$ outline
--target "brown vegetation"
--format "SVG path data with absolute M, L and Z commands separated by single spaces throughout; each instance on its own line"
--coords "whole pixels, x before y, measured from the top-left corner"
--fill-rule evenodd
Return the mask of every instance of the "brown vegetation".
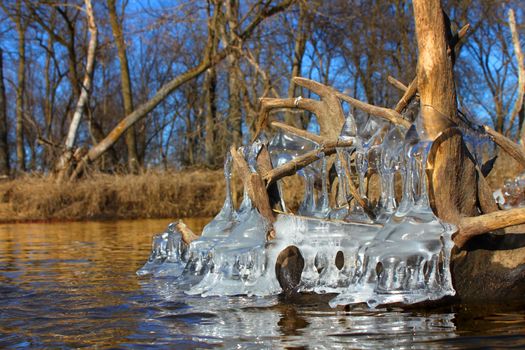
M 74 183 L 57 183 L 52 177 L 26 176 L 0 183 L 0 221 L 55 220 L 111 219 L 136 218 L 172 218 L 205 216 L 209 217 L 215 215 L 222 205 L 224 197 L 224 180 L 220 171 L 203 171 L 192 170 L 179 172 L 148 172 L 137 175 L 117 175 L 97 174 Z

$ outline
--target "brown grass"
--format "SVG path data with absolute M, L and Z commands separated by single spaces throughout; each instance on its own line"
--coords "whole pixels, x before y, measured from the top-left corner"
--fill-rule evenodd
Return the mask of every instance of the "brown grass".
M 43 221 L 66 220 L 108 219 L 163 218 L 204 217 L 214 216 L 221 208 L 225 196 L 223 170 L 215 171 L 200 169 L 175 172 L 165 172 L 151 171 L 138 175 L 119 175 L 95 174 L 85 179 L 75 182 L 58 184 L 51 176 L 27 175 L 16 179 L 0 182 L 0 222 L 17 221 Z M 502 186 L 505 178 L 512 178 L 524 170 L 502 151 L 500 155 L 488 179 L 490 186 L 494 190 Z M 284 179 L 283 186 L 287 207 L 295 213 L 303 197 L 304 187 L 302 179 L 295 175 Z M 233 184 L 234 200 L 238 205 L 242 198 L 242 184 L 236 175 Z M 372 191 L 378 186 L 374 178 L 370 184 Z
M 58 184 L 51 176 L 26 176 L 0 183 L 0 221 L 55 220 L 63 220 L 143 218 L 168 218 L 203 216 L 212 216 L 220 210 L 224 199 L 224 183 L 222 171 L 200 171 L 166 172 L 149 172 L 138 175 L 118 175 L 96 174 L 88 178 L 75 182 Z

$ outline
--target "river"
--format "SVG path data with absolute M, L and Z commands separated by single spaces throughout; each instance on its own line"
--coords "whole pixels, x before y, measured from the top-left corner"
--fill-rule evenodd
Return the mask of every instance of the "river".
M 170 220 L 141 220 L 133 221 L 15 224 L 0 225 L 0 348 L 69 348 L 86 347 L 109 348 L 171 348 L 184 349 L 220 347 L 230 349 L 288 348 L 293 349 L 357 348 L 368 349 L 391 348 L 421 349 L 436 348 L 525 348 L 525 307 L 521 305 L 454 305 L 431 310 L 378 309 L 373 311 L 362 308 L 349 311 L 329 309 L 326 298 L 306 296 L 290 298 L 279 297 L 257 298 L 240 297 L 222 298 L 205 298 L 186 295 L 176 289 L 172 278 L 139 277 L 134 273 L 146 260 L 149 255 L 152 233 L 163 232 Z M 194 219 L 184 221 L 195 230 L 201 229 L 207 220 Z

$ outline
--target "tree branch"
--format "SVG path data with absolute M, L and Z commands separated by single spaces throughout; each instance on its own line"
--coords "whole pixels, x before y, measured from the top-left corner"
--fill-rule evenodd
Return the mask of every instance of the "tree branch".
M 254 207 L 258 210 L 261 215 L 271 223 L 275 222 L 275 218 L 271 207 L 267 191 L 262 178 L 258 173 L 252 173 L 250 170 L 248 165 L 243 157 L 239 153 L 233 145 L 230 150 L 235 168 L 241 178 Z
M 297 77 L 292 80 L 298 85 L 302 86 L 323 97 L 330 96 L 332 95 L 370 114 L 386 119 L 394 124 L 403 126 L 407 128 L 410 126 L 410 123 L 404 119 L 398 112 L 388 108 L 380 107 L 363 102 L 338 91 L 334 88 L 322 84 L 306 78 Z
M 350 147 L 354 143 L 351 141 L 329 141 L 331 142 L 321 143 L 319 149 L 313 150 L 301 155 L 286 163 L 263 174 L 263 178 L 267 183 L 269 185 L 284 177 L 292 175 L 301 169 L 320 159 L 319 154 L 322 153 L 326 156 L 334 154 L 336 152 L 336 148 L 343 147 Z
M 389 75 L 388 74 L 387 80 L 389 83 L 398 89 L 404 92 L 409 88 L 404 84 L 398 80 L 393 77 Z
M 515 118 L 523 107 L 523 102 L 525 90 L 525 75 L 524 56 L 521 48 L 519 36 L 516 26 L 516 22 L 514 12 L 511 8 L 508 13 L 509 19 L 509 27 L 512 34 L 512 40 L 514 47 L 514 51 L 516 58 L 518 66 L 518 86 L 517 97 L 514 104 L 510 117 L 509 131 L 511 130 L 514 122 Z M 525 129 L 523 129 L 520 136 L 521 144 L 523 145 L 525 141 Z
M 492 140 L 512 157 L 523 167 L 525 167 L 525 153 L 522 147 L 500 133 L 494 130 L 485 124 L 483 127 Z
M 303 138 L 311 141 L 318 144 L 321 144 L 328 140 L 318 135 L 309 132 L 304 130 L 293 127 L 281 122 L 274 121 L 270 123 L 272 124 L 270 125 L 274 127 L 290 133 Z
M 468 217 L 461 219 L 458 232 L 453 237 L 454 242 L 459 248 L 463 247 L 466 242 L 473 237 L 496 230 L 525 223 L 525 208 L 514 208 L 516 209 L 502 210 L 474 217 Z

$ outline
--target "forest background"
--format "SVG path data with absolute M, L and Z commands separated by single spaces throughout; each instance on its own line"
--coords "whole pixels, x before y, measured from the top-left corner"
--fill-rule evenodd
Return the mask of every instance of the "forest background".
M 390 75 L 407 86 L 415 76 L 417 54 L 411 1 L 396 0 L 355 1 L 351 0 L 313 1 L 299 0 L 210 0 L 206 1 L 118 0 L 69 1 L 1 0 L 0 6 L 0 127 L 0 220 L 31 220 L 109 218 L 211 216 L 220 208 L 223 196 L 222 165 L 229 145 L 248 142 L 255 130 L 260 97 L 299 96 L 317 98 L 290 83 L 292 77 L 302 76 L 330 85 L 351 96 L 375 105 L 394 106 L 403 93 L 387 81 Z M 456 80 L 460 110 L 471 119 L 487 125 L 519 142 L 525 118 L 523 101 L 519 102 L 518 62 L 508 24 L 508 9 L 514 9 L 519 37 L 525 39 L 524 8 L 521 0 L 484 0 L 456 1 L 444 1 L 454 32 L 468 23 L 470 27 L 456 59 Z M 283 111 L 273 114 L 273 118 L 314 132 L 319 128 L 314 116 L 308 113 Z M 494 188 L 502 179 L 508 167 L 502 158 L 492 184 Z M 348 107 L 346 111 L 363 120 L 367 115 Z

